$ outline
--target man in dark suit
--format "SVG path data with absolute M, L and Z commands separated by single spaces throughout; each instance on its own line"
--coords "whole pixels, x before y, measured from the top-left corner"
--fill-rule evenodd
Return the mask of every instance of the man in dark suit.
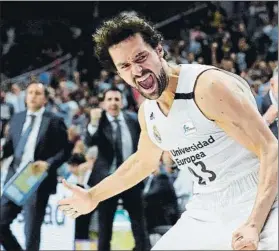
M 15 204 L 6 197 L 2 195 L 0 212 L 1 216 L 0 221 L 0 243 L 8 251 L 23 250 L 10 230 L 10 225 L 20 212 L 24 208 L 25 218 L 26 251 L 38 251 L 40 244 L 40 230 L 44 219 L 45 211 L 49 197 L 49 195 L 56 192 L 57 178 L 56 172 L 58 167 L 68 159 L 73 146 L 68 140 L 66 127 L 63 121 L 54 114 L 45 111 L 45 105 L 47 101 L 47 91 L 41 83 L 35 82 L 31 82 L 27 89 L 26 96 L 27 111 L 16 114 L 12 117 L 10 124 L 9 136 L 4 146 L 1 159 L 3 159 L 13 155 L 13 161 L 9 169 L 5 183 L 19 170 L 23 168 L 29 161 L 34 162 L 33 168 L 36 173 L 40 172 L 47 171 L 48 175 L 46 179 L 42 182 L 38 189 L 34 192 L 23 206 L 23 208 Z
M 262 113 L 263 117 L 271 130 L 276 137 L 277 139 L 278 137 L 278 68 L 276 68 L 270 81 L 271 86 L 269 92 L 264 96 L 262 104 Z
M 134 113 L 121 111 L 122 105 L 122 95 L 120 90 L 115 87 L 105 90 L 103 106 L 105 112 L 100 109 L 93 109 L 91 112 L 91 121 L 88 126 L 88 130 L 85 141 L 88 146 L 94 145 L 98 146 L 98 156 L 88 182 L 91 187 L 95 185 L 115 171 L 122 163 L 126 159 L 136 151 L 140 132 L 140 127 L 138 123 L 137 118 Z M 135 241 L 135 250 L 143 251 L 150 248 L 147 233 L 144 215 L 142 196 L 143 182 L 134 187 L 116 196 L 101 202 L 97 208 L 99 217 L 99 230 L 98 251 L 106 251 L 110 250 L 110 243 L 112 235 L 112 229 L 114 216 L 120 197 L 123 201 L 124 208 L 128 211 L 131 221 L 131 225 Z

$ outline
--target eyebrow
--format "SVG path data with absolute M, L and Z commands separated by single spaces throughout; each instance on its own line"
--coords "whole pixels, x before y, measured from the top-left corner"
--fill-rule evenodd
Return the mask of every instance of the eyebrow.
M 147 52 L 146 51 L 142 51 L 142 52 L 137 53 L 135 57 L 134 58 L 135 60 L 143 54 Z M 121 62 L 117 64 L 118 67 L 122 66 L 128 63 L 126 62 Z

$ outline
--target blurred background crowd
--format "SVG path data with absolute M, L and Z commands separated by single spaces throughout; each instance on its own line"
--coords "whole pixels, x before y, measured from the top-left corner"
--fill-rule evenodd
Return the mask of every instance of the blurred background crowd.
M 273 101 L 266 108 L 266 99 L 271 91 L 278 103 L 278 83 L 270 82 L 278 65 L 278 5 L 277 1 L 236 2 L 129 2 L 129 10 L 126 2 L 104 2 L 37 3 L 33 2 L 19 3 L 2 2 L 3 14 L 1 24 L 1 94 L 0 98 L 1 112 L 1 145 L 3 146 L 9 130 L 9 122 L 12 116 L 26 109 L 25 99 L 27 86 L 30 81 L 35 79 L 44 85 L 49 94 L 46 110 L 54 113 L 62 119 L 67 127 L 69 140 L 75 143 L 71 156 L 68 161 L 58 169 L 58 179 L 66 178 L 71 182 L 87 187 L 95 165 L 99 163 L 98 158 L 106 158 L 98 148 L 99 144 L 95 144 L 90 141 L 92 134 L 90 127 L 102 116 L 98 107 L 109 113 L 106 97 L 108 93 L 106 90 L 121 90 L 120 103 L 115 103 L 116 108 L 136 118 L 137 111 L 144 98 L 136 91 L 132 89 L 117 75 L 102 68 L 94 56 L 91 35 L 103 19 L 122 11 L 136 12 L 142 14 L 154 23 L 158 30 L 163 33 L 165 40 L 163 45 L 168 54 L 167 59 L 169 63 L 184 64 L 204 64 L 216 66 L 239 75 L 247 80 L 255 97 L 259 110 L 263 116 L 271 105 L 272 110 L 268 116 L 270 125 L 276 125 L 274 132 L 278 138 L 277 116 L 278 108 Z M 137 200 L 136 205 L 143 208 L 149 236 L 162 234 L 178 219 L 191 193 L 191 183 L 183 173 L 177 169 L 166 152 L 157 173 L 145 180 L 138 200 L 143 200 L 142 205 Z M 76 239 L 98 238 L 98 211 L 76 223 Z M 6 159 L 1 168 L 1 182 L 10 164 Z M 126 202 L 120 198 L 116 201 L 120 206 Z M 151 238 L 151 246 L 156 241 Z

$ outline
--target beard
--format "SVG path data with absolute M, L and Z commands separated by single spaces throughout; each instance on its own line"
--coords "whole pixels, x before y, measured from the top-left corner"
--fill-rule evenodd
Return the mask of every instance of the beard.
M 157 85 L 157 86 L 153 92 L 151 93 L 147 93 L 143 90 L 145 89 L 141 87 L 139 83 L 137 83 L 136 79 L 134 79 L 134 83 L 135 83 L 137 89 L 142 96 L 147 99 L 152 100 L 158 99 L 166 89 L 169 83 L 169 79 L 165 71 L 162 66 L 158 78 L 152 71 L 148 70 L 143 70 L 142 75 L 144 75 L 150 73 L 151 73 L 154 78 L 154 83 L 152 84 Z

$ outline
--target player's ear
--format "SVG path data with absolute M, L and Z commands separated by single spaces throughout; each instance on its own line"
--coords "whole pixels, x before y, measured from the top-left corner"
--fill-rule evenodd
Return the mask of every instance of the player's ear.
M 164 50 L 161 44 L 157 44 L 159 45 L 156 47 L 156 51 L 159 57 L 162 58 L 163 58 L 164 54 Z

